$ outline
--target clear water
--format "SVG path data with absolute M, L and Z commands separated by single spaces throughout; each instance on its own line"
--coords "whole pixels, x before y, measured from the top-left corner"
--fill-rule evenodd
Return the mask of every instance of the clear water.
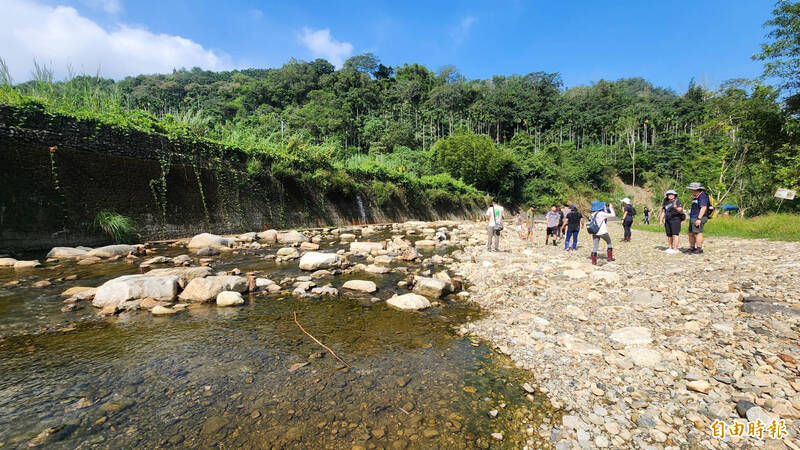
M 28 272 L 0 271 L 0 443 L 5 448 L 27 448 L 31 443 L 55 448 L 181 447 L 314 448 L 417 448 L 520 447 L 528 437 L 527 430 L 555 417 L 544 396 L 527 399 L 520 385 L 532 377 L 454 333 L 452 328 L 481 313 L 472 306 L 454 298 L 423 312 L 401 312 L 358 295 L 319 299 L 299 299 L 288 296 L 249 295 L 247 305 L 232 309 L 199 304 L 174 316 L 154 317 L 142 310 L 98 320 L 91 305 L 78 312 L 62 313 L 59 293 L 71 285 L 95 286 L 112 277 L 138 272 L 138 267 L 121 261 L 85 266 L 62 262 Z M 265 251 L 220 256 L 214 266 L 219 270 L 257 271 L 275 280 L 301 274 L 295 261 L 277 264 L 260 258 Z M 389 298 L 404 275 L 395 273 L 384 275 L 361 274 L 317 280 L 319 286 L 330 282 L 338 287 L 348 278 L 371 279 L 379 284 L 378 298 Z M 348 370 L 300 331 L 292 319 L 295 310 L 303 326 L 353 366 Z M 161 247 L 156 254 L 173 255 L 186 252 L 182 249 Z M 53 285 L 44 289 L 30 286 L 40 279 L 52 279 Z M 504 432 L 503 442 L 495 442 L 488 436 L 493 432 Z M 78 274 L 76 281 L 57 281 L 63 276 Z M 500 411 L 495 419 L 487 415 L 492 408 Z M 18 285 L 5 285 L 10 280 L 20 280 Z

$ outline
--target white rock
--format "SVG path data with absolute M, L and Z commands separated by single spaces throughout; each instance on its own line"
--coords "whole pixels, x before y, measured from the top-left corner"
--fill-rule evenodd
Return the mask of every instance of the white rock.
M 435 278 L 415 277 L 413 292 L 417 294 L 433 298 L 438 298 L 449 292 L 448 283 L 443 280 Z
M 349 248 L 350 252 L 355 253 L 370 253 L 373 251 L 379 251 L 384 249 L 385 247 L 384 243 L 378 242 L 351 242 Z
M 304 253 L 299 262 L 299 267 L 301 270 L 312 271 L 320 269 L 326 269 L 338 267 L 342 264 L 342 258 L 340 255 L 333 253 L 312 252 Z
M 41 263 L 37 260 L 15 260 L 13 267 L 16 269 L 24 269 L 40 267 Z
M 221 291 L 216 297 L 216 305 L 221 307 L 230 306 L 235 306 L 244 304 L 245 302 L 240 292 L 232 291 Z
M 110 245 L 92 249 L 91 251 L 86 252 L 85 256 L 90 257 L 109 258 L 117 256 L 121 256 L 123 257 L 136 252 L 136 246 L 125 244 L 118 244 L 114 245 Z
M 418 310 L 425 309 L 431 306 L 430 302 L 427 298 L 417 294 L 409 293 L 410 294 L 396 295 L 387 300 L 387 304 L 402 310 Z
M 178 293 L 179 287 L 179 277 L 175 275 L 154 276 L 146 275 L 127 275 L 110 280 L 98 287 L 93 300 L 92 305 L 99 308 L 110 306 L 117 306 L 122 302 L 150 297 L 160 301 L 172 301 Z
M 629 355 L 634 365 L 641 367 L 653 368 L 662 360 L 662 356 L 657 350 L 649 348 L 633 348 Z
M 276 243 L 278 235 L 277 230 L 271 229 L 258 233 L 259 241 L 270 244 L 272 243 Z
M 365 280 L 350 280 L 344 283 L 343 288 L 362 292 L 371 293 L 377 291 L 377 286 L 374 282 Z
M 432 249 L 436 247 L 437 243 L 437 241 L 424 239 L 425 240 L 419 240 L 414 243 L 415 247 L 419 249 Z
M 611 339 L 624 345 L 645 345 L 651 343 L 653 340 L 649 329 L 645 327 L 626 327 L 614 331 L 610 336 Z
M 55 247 L 50 250 L 46 256 L 46 258 L 65 259 L 79 259 L 85 256 L 88 252 L 87 250 L 71 247 Z
M 187 246 L 190 249 L 195 249 L 210 248 L 222 251 L 229 251 L 235 244 L 235 240 L 230 238 L 225 237 L 208 233 L 202 233 L 193 237 L 189 242 Z
M 602 351 L 599 347 L 592 345 L 581 339 L 566 333 L 562 333 L 559 337 L 559 340 L 566 349 L 575 353 L 593 355 L 601 355 Z
M 181 300 L 196 302 L 206 302 L 214 300 L 220 292 L 229 291 L 243 292 L 247 290 L 248 284 L 247 279 L 237 276 L 230 276 L 224 275 L 222 276 L 211 276 L 203 278 L 195 278 L 189 282 L 183 292 L 179 296 Z
M 144 274 L 148 276 L 155 276 L 176 275 L 180 277 L 180 286 L 185 287 L 187 283 L 196 278 L 203 278 L 213 274 L 213 269 L 207 266 L 196 266 L 192 267 L 179 267 L 152 269 Z
M 157 305 L 152 308 L 151 313 L 153 315 L 169 315 L 177 313 L 180 310 L 164 307 L 166 306 Z
M 6 258 L 0 258 L 0 267 L 13 267 L 17 261 L 16 259 L 8 257 L 4 257 Z
M 277 238 L 278 242 L 282 244 L 290 244 L 306 242 L 308 239 L 301 233 L 295 230 L 291 230 L 283 233 L 278 233 Z

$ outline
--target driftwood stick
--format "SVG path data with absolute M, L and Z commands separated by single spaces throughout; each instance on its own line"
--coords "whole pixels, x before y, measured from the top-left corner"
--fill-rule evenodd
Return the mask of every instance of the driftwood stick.
M 324 348 L 329 352 L 339 361 L 345 365 L 346 367 L 351 368 L 351 366 L 341 358 L 330 348 L 321 342 L 312 335 L 306 331 L 298 321 L 297 319 L 297 315 L 296 311 L 293 311 L 294 321 L 303 333 L 310 337 L 315 342 Z

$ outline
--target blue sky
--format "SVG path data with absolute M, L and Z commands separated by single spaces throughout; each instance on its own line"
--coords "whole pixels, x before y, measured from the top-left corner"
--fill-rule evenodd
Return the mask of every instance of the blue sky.
M 640 76 L 656 84 L 683 92 L 691 78 L 711 88 L 728 79 L 759 76 L 762 64 L 749 59 L 767 34 L 762 25 L 770 16 L 774 2 L 762 0 L 727 0 L 651 2 L 631 1 L 566 1 L 424 2 L 304 2 L 125 0 L 0 0 L 6 19 L 0 18 L 0 57 L 6 58 L 17 81 L 28 79 L 33 59 L 52 64 L 60 74 L 68 63 L 75 71 L 95 73 L 99 65 L 102 75 L 118 78 L 133 74 L 169 71 L 171 67 L 199 65 L 209 69 L 279 66 L 292 57 L 308 60 L 321 56 L 337 64 L 350 55 L 373 51 L 387 66 L 417 61 L 434 70 L 444 65 L 453 64 L 468 78 L 485 78 L 495 74 L 523 74 L 535 71 L 560 72 L 567 87 L 599 80 Z

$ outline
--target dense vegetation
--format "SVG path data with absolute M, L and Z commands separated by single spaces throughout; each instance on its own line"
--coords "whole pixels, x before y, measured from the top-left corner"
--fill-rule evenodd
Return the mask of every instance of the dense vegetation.
M 524 202 L 545 204 L 596 195 L 609 198 L 613 193 L 612 178 L 617 175 L 627 182 L 651 188 L 657 194 L 670 187 L 681 189 L 690 181 L 702 181 L 718 203 L 735 203 L 750 215 L 776 209 L 772 195 L 777 187 L 800 188 L 800 124 L 791 107 L 781 103 L 781 91 L 756 80 L 731 80 L 714 91 L 692 83 L 683 95 L 636 77 L 565 88 L 558 74 L 537 72 L 467 81 L 452 65 L 433 71 L 417 63 L 387 68 L 371 53 L 350 58 L 338 71 L 327 60 L 291 61 L 280 68 L 211 72 L 197 68 L 156 75 L 141 75 L 118 81 L 82 76 L 55 83 L 48 68 L 36 66 L 33 81 L 11 86 L 10 79 L 0 91 L 0 102 L 18 105 L 41 104 L 57 112 L 95 118 L 143 130 L 204 138 L 245 149 L 253 155 L 252 171 L 268 170 L 295 177 L 324 176 L 328 183 L 355 173 L 374 181 L 383 199 L 390 201 L 398 184 L 420 182 L 444 196 L 450 191 L 471 192 L 471 185 L 513 204 Z M 756 58 L 765 60 L 766 76 L 784 76 L 783 89 L 797 87 L 796 69 L 787 66 L 800 48 L 800 8 L 790 2 L 777 3 L 770 39 Z M 799 201 L 782 205 L 783 211 L 800 209 Z M 262 165 L 259 155 L 272 155 Z

